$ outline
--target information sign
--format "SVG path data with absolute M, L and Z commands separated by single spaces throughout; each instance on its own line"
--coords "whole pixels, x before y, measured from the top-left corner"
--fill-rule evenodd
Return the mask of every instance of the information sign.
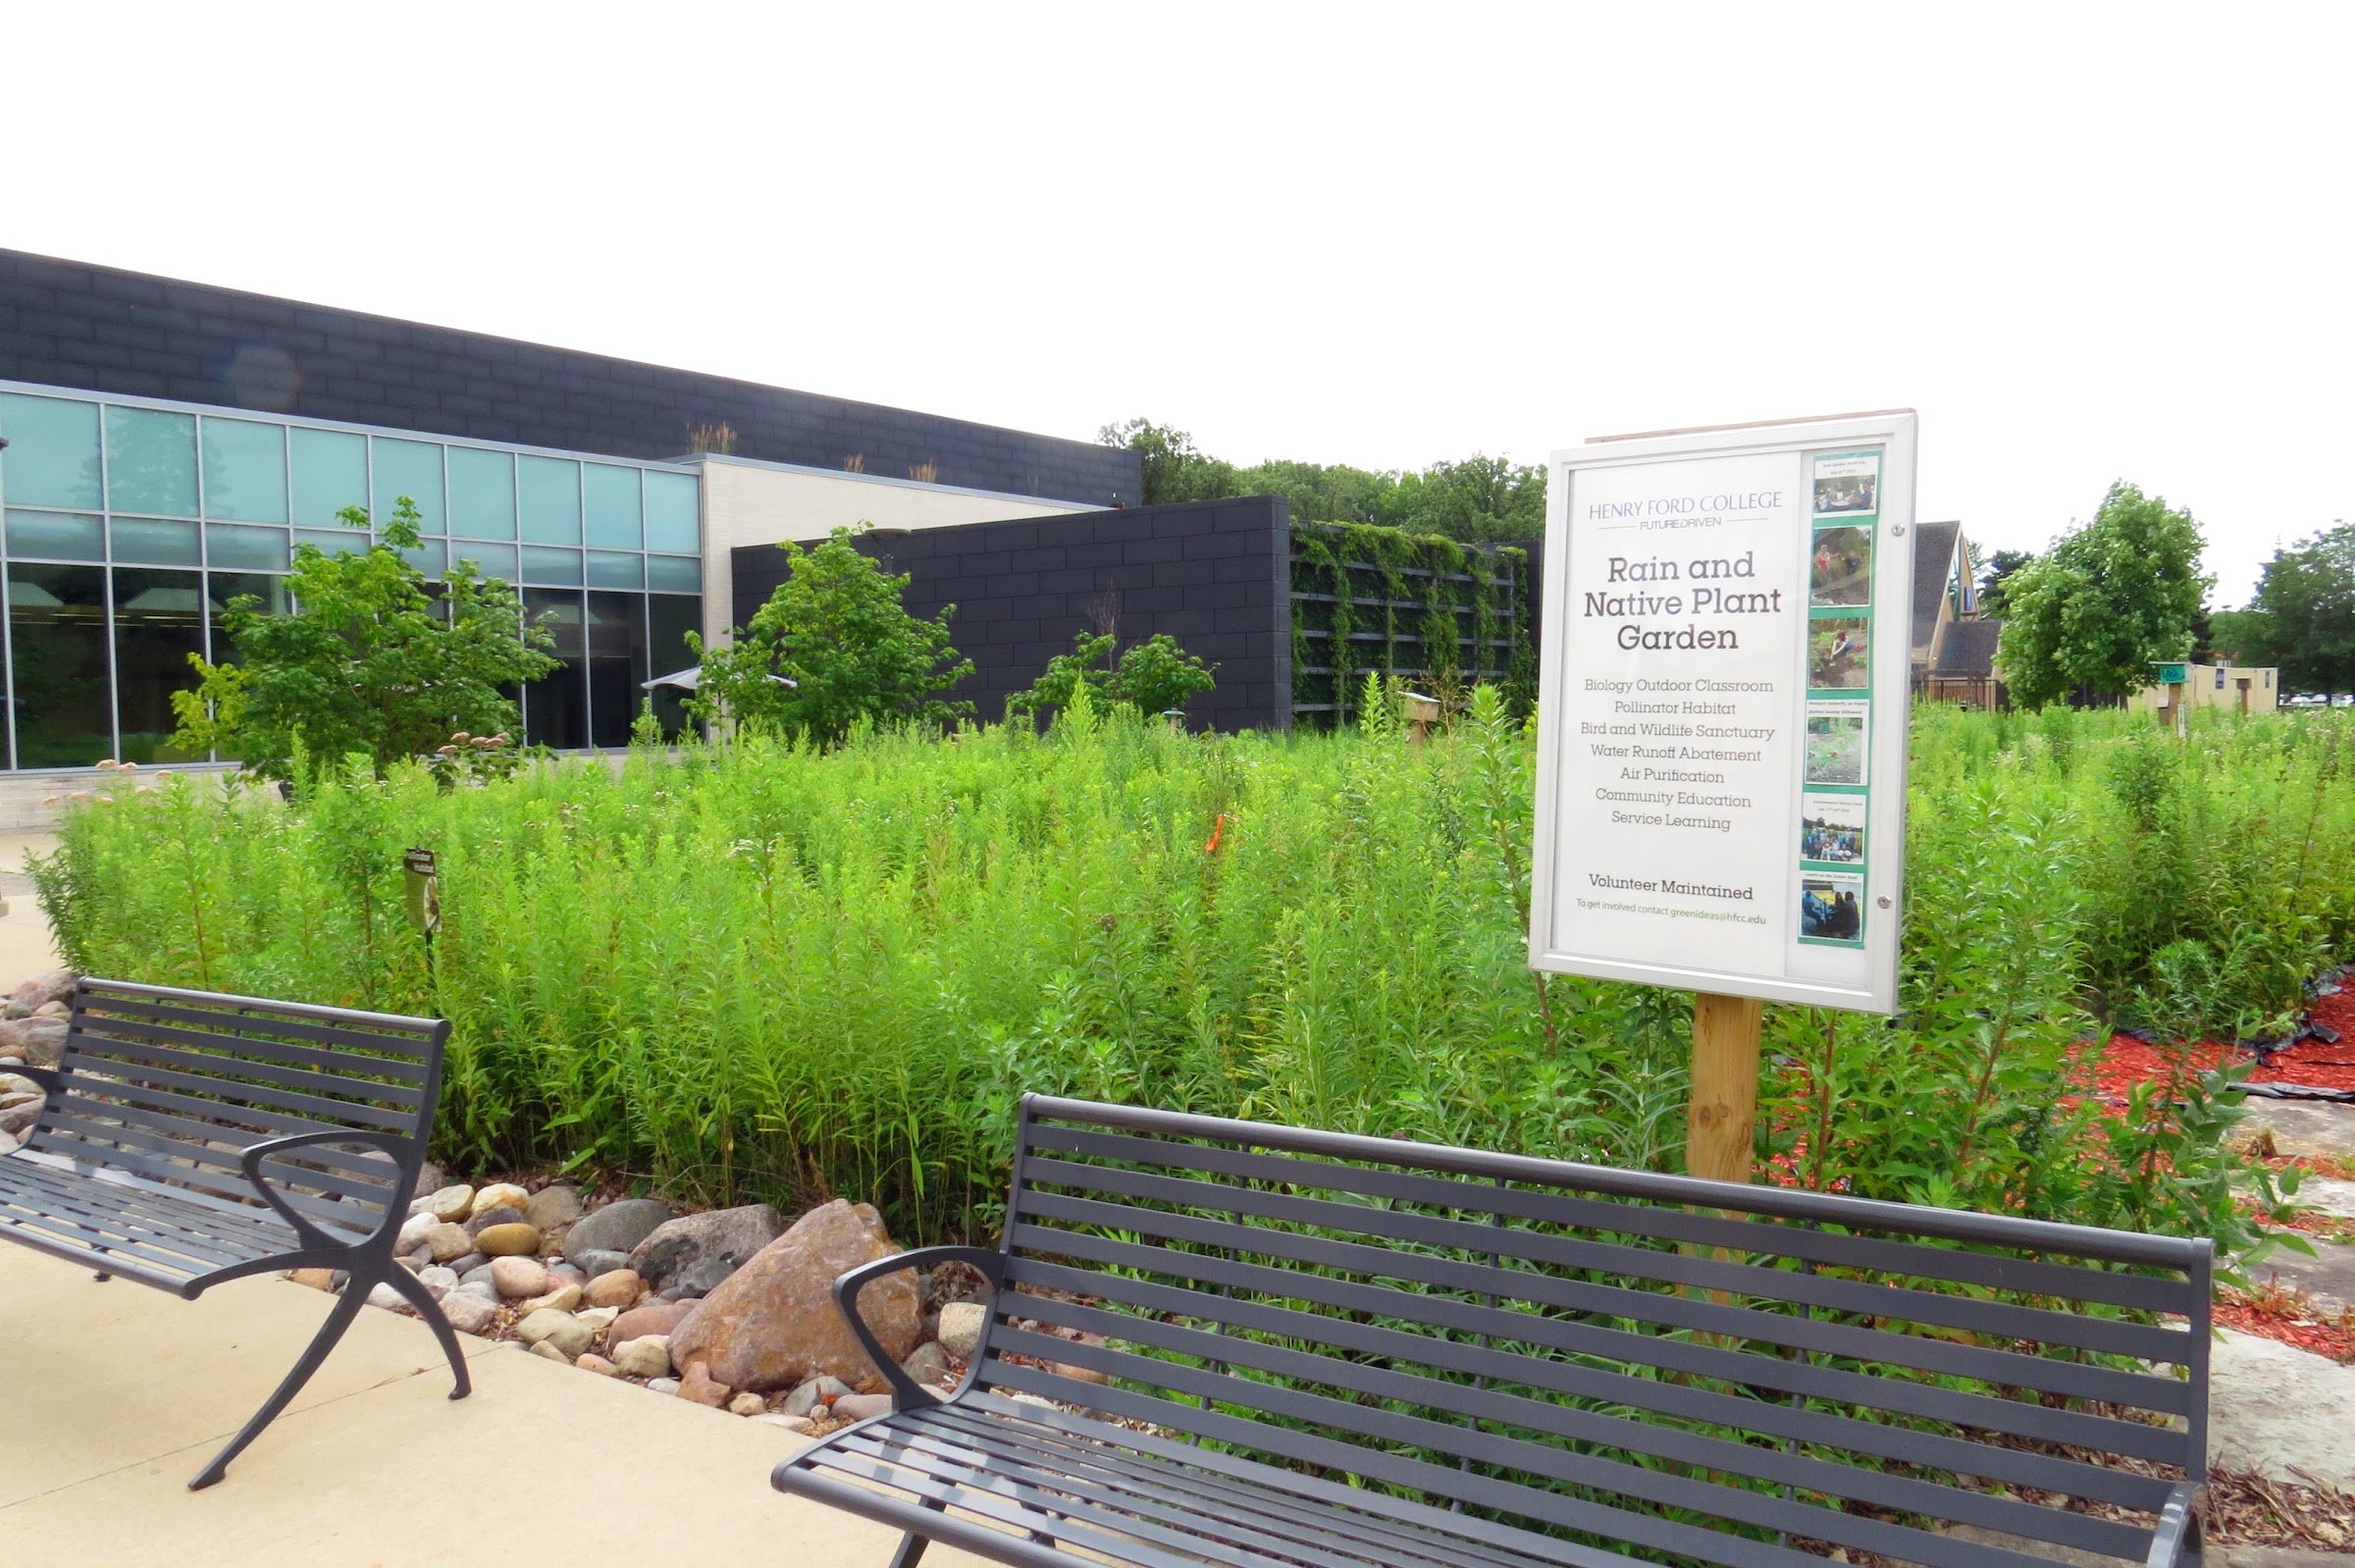
M 1531 964 L 1540 969 L 1883 1014 L 1894 1012 L 1902 885 L 1913 543 L 1914 415 L 1909 411 L 1593 442 L 1553 456 L 1545 551 Z

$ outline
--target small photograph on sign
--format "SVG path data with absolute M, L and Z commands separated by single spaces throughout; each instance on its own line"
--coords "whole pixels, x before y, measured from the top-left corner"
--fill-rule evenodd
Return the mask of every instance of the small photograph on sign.
M 1808 685 L 1810 689 L 1838 690 L 1862 690 L 1867 684 L 1869 623 L 1862 617 L 1816 620 L 1810 624 L 1808 647 Z
M 1808 794 L 1803 796 L 1801 858 L 1805 861 L 1836 864 L 1861 864 L 1864 859 L 1866 828 L 1866 801 L 1860 796 Z
M 1859 941 L 1861 937 L 1863 879 L 1858 873 L 1826 872 L 1806 874 L 1802 879 L 1800 902 L 1800 937 L 1823 941 Z
M 1865 705 L 1861 703 L 1810 703 L 1807 707 L 1804 779 L 1806 783 L 1858 785 L 1865 782 L 1866 736 Z
M 1867 528 L 1851 525 L 1819 527 L 1814 531 L 1814 549 L 1810 563 L 1810 603 L 1818 607 L 1860 607 L 1869 603 L 1871 587 L 1871 534 Z
M 1878 510 L 1879 458 L 1877 454 L 1816 458 L 1813 465 L 1813 512 L 1816 517 L 1870 515 Z

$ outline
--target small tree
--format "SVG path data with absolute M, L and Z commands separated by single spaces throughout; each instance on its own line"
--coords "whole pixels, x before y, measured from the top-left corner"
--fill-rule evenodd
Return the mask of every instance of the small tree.
M 2001 618 L 2007 614 L 2011 580 L 2019 570 L 2035 562 L 2034 552 L 2013 549 L 2000 549 L 1993 552 L 1979 569 L 1979 594 L 1978 602 L 1980 613 L 1991 618 Z
M 688 704 L 690 713 L 704 723 L 729 718 L 828 745 L 839 743 L 859 720 L 943 725 L 973 712 L 970 702 L 944 700 L 940 695 L 972 673 L 974 666 L 948 643 L 952 604 L 927 621 L 911 615 L 903 603 L 910 576 L 887 574 L 853 544 L 858 531 L 840 526 L 812 550 L 785 542 L 789 575 L 725 648 L 708 648 L 692 632 L 688 640 L 702 662 L 698 693 Z
M 2355 690 L 2355 525 L 2340 524 L 2276 552 L 2264 566 L 2258 587 L 2245 609 L 2217 615 L 2217 640 L 2246 662 L 2278 664 L 2283 683 L 2293 689 L 2334 694 Z
M 434 753 L 457 732 L 492 735 L 520 727 L 516 704 L 499 690 L 535 679 L 555 668 L 548 634 L 525 624 L 514 588 L 461 563 L 447 572 L 438 601 L 419 570 L 395 551 L 417 548 L 419 513 L 411 497 L 401 497 L 378 543 L 361 551 L 325 552 L 308 542 L 297 546 L 288 587 L 292 604 L 288 614 L 266 614 L 255 596 L 238 596 L 228 604 L 223 623 L 236 648 L 236 662 L 190 656 L 199 684 L 173 694 L 177 747 L 236 757 L 255 774 L 289 779 L 297 752 L 327 762 L 364 754 L 380 772 L 396 759 Z M 371 523 L 365 510 L 351 506 L 338 515 L 344 525 L 365 531 Z
M 2006 578 L 2007 612 L 1998 654 L 2013 699 L 2030 709 L 2039 708 L 2078 688 L 2120 697 L 2151 684 L 2155 661 L 2184 658 L 2192 647 L 2194 621 L 2214 581 L 2197 570 L 2203 540 L 2191 516 L 2122 481 L 2113 485 L 2094 520 L 2061 538 L 2048 552 Z
M 1193 694 L 1214 688 L 1213 667 L 1185 652 L 1167 634 L 1158 634 L 1129 648 L 1115 663 L 1112 655 L 1118 640 L 1113 634 L 1091 634 L 1083 630 L 1075 634 L 1073 652 L 1053 656 L 1041 676 L 1025 691 L 1009 700 L 1009 713 L 1029 713 L 1070 706 L 1076 692 L 1085 690 L 1095 709 L 1125 703 L 1146 717 L 1182 708 Z

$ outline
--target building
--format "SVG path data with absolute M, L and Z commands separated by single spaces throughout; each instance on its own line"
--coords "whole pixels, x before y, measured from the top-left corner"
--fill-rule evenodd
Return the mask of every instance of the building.
M 2276 667 L 2186 663 L 2184 667 L 2183 695 L 2186 708 L 2217 708 L 2243 713 L 2271 713 L 2279 709 L 2281 695 Z M 2175 718 L 2172 690 L 2167 684 L 2155 684 L 2135 694 L 2126 705 L 2135 710 L 2156 713 L 2171 722 Z
M 1118 448 L 0 249 L 0 538 L 6 767 L 20 771 L 87 768 L 102 759 L 176 761 L 170 693 L 190 683 L 187 653 L 222 654 L 221 610 L 248 592 L 278 606 L 294 545 L 349 546 L 337 511 L 355 504 L 382 516 L 404 495 L 425 514 L 419 564 L 431 575 L 463 557 L 513 583 L 556 637 L 560 670 L 521 694 L 526 738 L 559 748 L 624 745 L 647 679 L 691 663 L 686 632 L 720 638 L 745 614 L 732 598 L 734 551 L 861 522 L 908 531 L 1132 506 L 1142 496 L 1137 456 Z
M 1914 553 L 1910 634 L 1911 689 L 1916 697 L 1984 708 L 2001 706 L 2009 700 L 1995 664 L 2003 622 L 1979 615 L 1976 575 L 1970 560 L 1969 543 L 1959 521 L 1918 524 Z

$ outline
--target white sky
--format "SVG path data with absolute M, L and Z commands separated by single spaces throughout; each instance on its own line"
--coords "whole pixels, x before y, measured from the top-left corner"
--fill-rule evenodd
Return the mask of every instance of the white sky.
M 1080 438 L 1132 413 L 1179 425 L 1214 454 L 1411 467 L 1483 449 L 1529 461 L 1596 433 L 1902 405 L 1922 411 L 1921 515 L 1958 517 L 1989 546 L 2040 547 L 2123 476 L 2191 508 L 2206 529 L 2220 603 L 2239 602 L 2273 547 L 2352 516 L 2349 61 L 2355 9 L 2343 6 L 1567 7 L 1213 5 L 895 8 L 490 6 L 15 7 L 0 27 L 0 107 L 15 130 L 0 175 L 0 244 Z

